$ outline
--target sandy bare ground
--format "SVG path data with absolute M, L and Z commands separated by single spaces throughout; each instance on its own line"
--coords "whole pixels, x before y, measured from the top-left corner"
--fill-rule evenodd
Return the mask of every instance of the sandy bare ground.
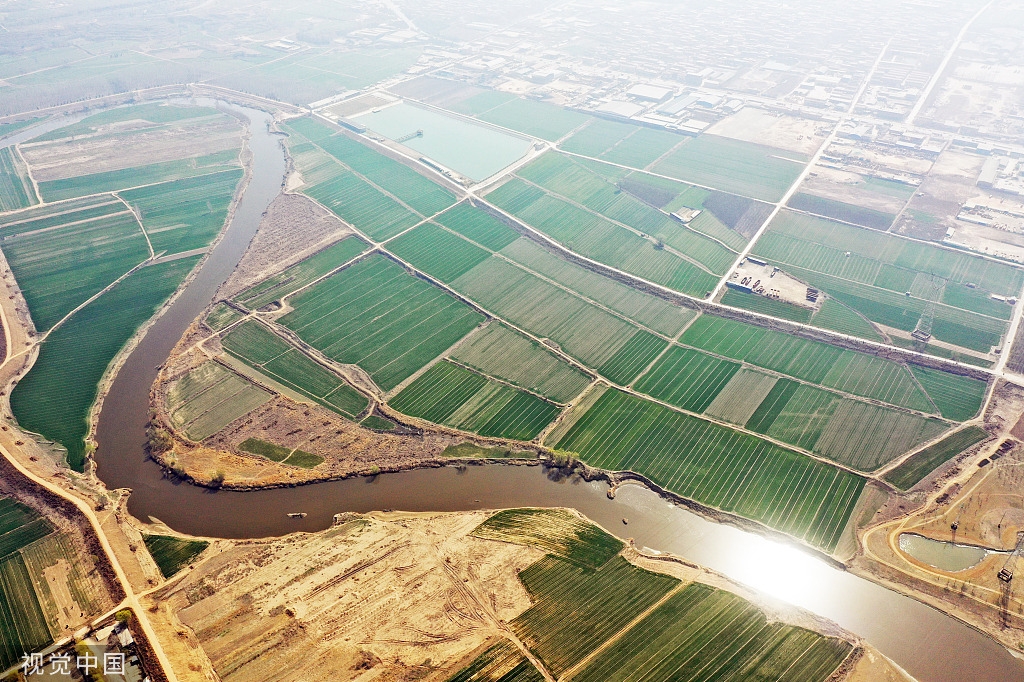
M 856 173 L 817 166 L 801 187 L 800 191 L 806 193 L 896 215 L 902 209 L 907 200 L 869 190 L 864 182 L 864 177 Z
M 22 145 L 20 149 L 37 181 L 47 181 L 116 170 L 209 154 L 240 147 L 243 130 L 237 121 L 225 116 L 209 122 L 131 132 L 131 128 L 121 125 L 107 132 L 124 132 L 118 135 L 100 135 L 67 141 L 59 140 Z
M 710 128 L 709 133 L 738 140 L 760 144 L 810 155 L 815 153 L 827 134 L 827 126 L 823 122 L 787 116 L 747 106 L 736 114 L 721 121 Z
M 152 594 L 153 616 L 162 631 L 172 632 L 196 661 L 189 665 L 199 671 L 205 667 L 199 659 L 204 652 L 220 680 L 305 680 L 315 676 L 325 679 L 370 681 L 444 680 L 487 645 L 511 636 L 506 624 L 532 604 L 516 574 L 543 555 L 539 549 L 468 536 L 491 512 L 435 513 L 402 513 L 344 514 L 331 529 L 312 535 L 299 534 L 270 542 L 219 543 L 196 567 Z M 758 604 L 771 618 L 863 644 L 837 626 L 796 608 L 764 598 L 704 568 L 669 557 L 647 558 L 628 547 L 623 555 L 638 566 L 675 576 L 686 582 L 699 581 L 735 593 Z M 890 661 L 868 647 L 848 660 L 855 680 L 904 680 Z

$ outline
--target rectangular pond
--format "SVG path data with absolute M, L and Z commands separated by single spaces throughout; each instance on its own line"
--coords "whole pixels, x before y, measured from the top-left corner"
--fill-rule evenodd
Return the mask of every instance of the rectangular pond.
M 442 165 L 476 181 L 481 181 L 500 171 L 521 158 L 529 151 L 532 141 L 526 137 L 504 132 L 486 125 L 405 102 L 355 117 L 358 122 L 380 135 L 396 141 L 422 130 L 423 135 L 404 140 L 402 144 Z

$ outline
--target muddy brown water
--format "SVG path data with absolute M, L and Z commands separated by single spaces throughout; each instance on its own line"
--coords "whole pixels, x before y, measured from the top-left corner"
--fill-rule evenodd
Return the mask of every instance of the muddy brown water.
M 252 129 L 253 175 L 227 231 L 194 280 L 147 332 L 114 379 L 98 420 L 97 473 L 109 488 L 131 488 L 129 511 L 139 519 L 158 519 L 178 531 L 202 536 L 232 538 L 267 537 L 326 528 L 338 512 L 392 509 L 414 511 L 456 511 L 523 506 L 571 506 L 621 537 L 632 537 L 639 547 L 681 556 L 719 571 L 766 594 L 816 613 L 863 637 L 922 682 L 998 682 L 1024 679 L 1024 663 L 990 638 L 931 607 L 829 565 L 800 548 L 708 520 L 672 504 L 636 484 L 622 487 L 614 500 L 607 499 L 605 483 L 559 478 L 539 467 L 474 466 L 465 469 L 437 468 L 255 492 L 212 491 L 168 480 L 143 451 L 149 392 L 157 371 L 189 324 L 208 304 L 241 257 L 259 223 L 261 215 L 280 190 L 286 165 L 278 137 L 267 130 L 268 113 L 220 104 L 248 118 Z M 8 138 L 11 142 L 41 133 L 39 128 Z M 292 512 L 305 512 L 305 519 L 288 518 Z

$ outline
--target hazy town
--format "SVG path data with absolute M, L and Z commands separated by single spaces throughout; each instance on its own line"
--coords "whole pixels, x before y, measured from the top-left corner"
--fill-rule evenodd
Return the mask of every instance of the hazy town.
M 330 680 L 361 682 L 974 682 L 1024 680 L 1024 1 L 1016 0 L 635 0 L 311 0 L 301 3 L 229 0 L 8 0 L 0 5 L 0 681 L 239 682 Z

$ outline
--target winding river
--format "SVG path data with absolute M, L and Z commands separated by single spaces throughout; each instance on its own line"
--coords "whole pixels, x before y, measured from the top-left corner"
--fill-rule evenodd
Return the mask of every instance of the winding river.
M 150 389 L 158 369 L 189 324 L 203 310 L 239 260 L 257 228 L 263 212 L 279 192 L 286 165 L 279 138 L 268 131 L 268 113 L 221 103 L 220 107 L 247 118 L 252 132 L 253 174 L 226 233 L 188 287 L 153 324 L 118 372 L 104 401 L 98 424 L 96 456 L 99 476 L 109 488 L 132 488 L 129 511 L 141 520 L 158 519 L 176 530 L 197 535 L 230 538 L 264 537 L 326 528 L 336 512 L 386 509 L 451 511 L 518 506 L 563 506 L 575 508 L 618 535 L 633 538 L 639 547 L 675 554 L 717 570 L 770 595 L 819 614 L 860 635 L 923 682 L 951 682 L 1024 680 L 1024 664 L 996 642 L 937 610 L 831 566 L 796 547 L 703 519 L 634 484 L 622 487 L 613 501 L 606 497 L 606 484 L 552 478 L 540 467 L 481 466 L 466 469 L 438 468 L 256 492 L 211 491 L 167 480 L 155 464 L 146 460 L 143 447 Z M 305 519 L 288 519 L 288 512 L 307 512 Z M 28 139 L 26 130 L 8 140 Z

